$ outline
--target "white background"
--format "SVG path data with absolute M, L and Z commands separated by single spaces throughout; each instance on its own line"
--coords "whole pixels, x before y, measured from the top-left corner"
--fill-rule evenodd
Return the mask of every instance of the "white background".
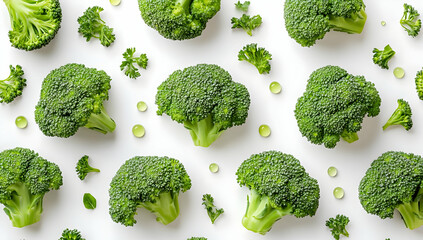
M 39 50 L 27 52 L 10 47 L 7 33 L 10 27 L 8 13 L 4 4 L 0 8 L 0 78 L 7 78 L 9 64 L 22 64 L 28 84 L 22 95 L 11 104 L 0 104 L 0 151 L 18 146 L 31 148 L 47 159 L 58 164 L 63 172 L 64 184 L 59 191 L 52 191 L 45 195 L 43 215 L 40 222 L 22 229 L 14 228 L 6 215 L 0 212 L 0 240 L 57 240 L 64 228 L 78 228 L 87 240 L 184 239 L 193 236 L 204 236 L 211 240 L 240 239 L 332 239 L 324 221 L 340 212 L 349 216 L 351 221 L 348 228 L 352 240 L 383 240 L 388 237 L 394 240 L 413 240 L 423 238 L 423 228 L 411 231 L 406 228 L 398 214 L 392 219 L 383 220 L 364 211 L 359 202 L 357 190 L 359 182 L 372 161 L 388 149 L 422 154 L 423 122 L 423 103 L 418 99 L 414 84 L 415 73 L 423 66 L 422 34 L 415 38 L 409 37 L 398 22 L 403 13 L 402 0 L 366 0 L 368 19 L 362 35 L 354 35 L 332 32 L 311 48 L 303 48 L 288 36 L 284 27 L 282 0 L 251 0 L 250 14 L 261 14 L 264 23 L 251 37 L 241 30 L 231 30 L 230 17 L 243 15 L 233 7 L 235 0 L 222 0 L 222 10 L 209 22 L 202 36 L 192 40 L 174 41 L 165 39 L 143 23 L 136 0 L 124 0 L 120 6 L 112 7 L 107 0 L 62 0 L 63 17 L 62 26 L 54 40 L 47 46 Z M 154 101 L 157 86 L 174 71 L 198 63 L 216 63 L 230 72 L 234 80 L 246 85 L 251 95 L 251 107 L 246 124 L 228 130 L 209 148 L 194 147 L 187 129 L 165 116 L 157 116 Z M 297 98 L 303 94 L 309 73 L 328 64 L 339 65 L 353 74 L 362 75 L 376 84 L 382 98 L 381 113 L 376 118 L 366 118 L 359 134 L 360 140 L 352 144 L 341 142 L 332 151 L 310 143 L 299 133 L 293 111 Z M 252 154 L 272 149 L 292 154 L 300 160 L 312 177 L 319 180 L 321 191 L 320 206 L 315 216 L 298 219 L 289 215 L 278 221 L 267 235 L 263 236 L 250 232 L 243 228 L 241 221 L 246 205 L 247 189 L 239 187 L 234 173 L 240 164 Z M 44 137 L 34 120 L 34 108 L 38 100 L 42 80 L 51 70 L 71 62 L 82 63 L 105 71 L 113 78 L 110 99 L 105 105 L 108 112 L 117 123 L 115 133 L 105 135 L 86 129 L 80 129 L 76 135 L 67 139 Z M 166 155 L 182 161 L 192 179 L 192 190 L 180 195 L 180 215 L 177 220 L 167 226 L 157 223 L 153 215 L 143 209 L 138 210 L 137 223 L 134 227 L 126 227 L 112 221 L 108 213 L 108 186 L 117 169 L 128 159 L 137 155 Z M 87 42 L 77 31 L 78 25 L 76 19 L 90 6 L 98 5 L 106 8 L 101 14 L 108 25 L 114 28 L 117 40 L 108 49 L 96 41 Z M 252 65 L 237 60 L 237 53 L 245 44 L 256 42 L 273 54 L 272 69 L 270 75 L 260 75 Z M 145 51 L 150 59 L 148 69 L 141 71 L 141 77 L 136 80 L 129 79 L 119 69 L 123 53 L 127 47 L 136 47 L 139 54 Z M 414 127 L 408 132 L 400 127 L 393 127 L 383 133 L 381 128 L 396 107 L 398 97 L 408 100 L 413 110 Z M 372 48 L 383 48 L 388 42 L 397 53 L 390 63 L 390 70 L 382 70 L 372 62 Z M 215 198 L 216 205 L 226 210 L 213 226 L 200 202 L 203 193 L 211 193 Z M 74 170 L 77 160 L 85 154 L 89 155 L 92 165 L 101 169 L 101 173 L 89 175 L 83 182 L 78 179 Z M 98 200 L 97 210 L 88 210 L 83 207 L 82 197 L 85 192 L 91 192 Z M 145 125 L 146 133 L 145 138 L 135 138 L 131 131 L 133 124 Z M 25 115 L 29 121 L 28 127 L 22 131 L 15 126 L 14 121 L 18 115 Z M 267 87 L 273 81 L 279 81 L 284 88 L 280 95 L 271 94 Z M 267 123 L 273 131 L 269 138 L 259 137 L 258 126 Z M 395 66 L 402 66 L 406 72 L 405 78 L 400 80 L 394 78 L 392 71 Z M 331 191 L 337 186 L 343 187 L 346 193 L 344 199 L 336 200 Z M 339 176 L 330 179 L 326 171 L 331 164 L 339 169 Z M 144 113 L 137 111 L 136 102 L 144 100 L 150 108 Z M 210 173 L 208 167 L 214 161 L 222 167 L 217 175 Z M 419 11 L 423 14 L 423 1 L 409 0 Z M 380 23 L 383 19 L 388 23 L 384 28 Z

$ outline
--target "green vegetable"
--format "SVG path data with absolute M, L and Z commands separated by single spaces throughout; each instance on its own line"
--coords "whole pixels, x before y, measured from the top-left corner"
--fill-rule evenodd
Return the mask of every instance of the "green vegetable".
M 208 64 L 200 64 L 198 65 L 175 71 L 158 87 L 158 91 L 156 95 L 156 103 L 158 107 L 157 115 L 161 115 L 164 113 L 170 116 L 173 120 L 183 124 L 189 130 L 195 146 L 209 147 L 226 129 L 243 124 L 247 118 L 250 101 L 249 93 L 246 87 L 239 83 L 233 82 L 230 74 L 219 66 Z
M 315 144 L 323 144 L 327 148 L 334 148 L 341 138 L 350 143 L 359 139 L 357 133 L 361 128 L 362 121 L 365 116 L 373 117 L 379 115 L 381 100 L 377 91 L 373 83 L 366 81 L 363 76 L 354 76 L 348 73 L 342 68 L 335 66 L 327 66 L 316 70 L 310 75 L 305 93 L 298 100 L 296 105 L 295 114 L 300 132 L 311 142 Z
M 339 240 L 340 236 L 341 235 L 345 235 L 343 236 L 349 237 L 349 233 L 347 232 L 346 227 L 350 221 L 348 217 L 343 215 L 338 214 L 335 218 L 328 218 L 330 219 L 326 221 L 326 225 L 331 231 L 333 237 L 337 240 Z
M 95 197 L 93 196 L 89 193 L 85 193 L 83 197 L 83 203 L 86 209 L 95 209 L 96 207 L 97 202 Z
M 49 43 L 54 38 L 60 27 L 62 17 L 62 13 L 59 1 L 57 0 L 3 0 L 9 12 L 10 20 L 12 30 L 9 31 L 9 39 L 12 45 L 16 48 L 28 51 L 41 48 Z
M 234 17 L 231 19 L 232 29 L 237 28 L 242 28 L 248 35 L 252 36 L 252 30 L 256 29 L 258 27 L 262 24 L 262 19 L 260 15 L 258 15 L 251 17 L 249 15 L 243 14 L 241 18 L 238 18 Z
M 273 224 L 284 216 L 291 215 L 300 218 L 307 216 L 313 216 L 318 208 L 320 195 L 319 185 L 315 179 L 310 177 L 298 160 L 291 155 L 282 153 L 277 151 L 269 151 L 258 154 L 255 154 L 241 164 L 236 173 L 238 183 L 242 186 L 247 186 L 250 190 L 250 194 L 247 198 L 247 209 L 242 221 L 245 228 L 254 232 L 259 233 L 264 235 L 271 229 Z
M 242 3 L 239 1 L 236 3 L 235 4 L 236 9 L 237 9 L 241 11 L 247 12 L 250 4 L 250 1 L 246 1 Z
M 421 20 L 417 18 L 420 16 L 420 15 L 416 9 L 412 6 L 405 3 L 404 4 L 404 13 L 400 21 L 400 25 L 406 30 L 409 36 L 415 37 L 418 35 L 421 28 L 421 24 L 422 24 Z
M 421 156 L 407 153 L 390 151 L 383 154 L 373 162 L 362 179 L 359 186 L 359 198 L 362 206 L 368 213 L 376 215 L 383 219 L 393 217 L 395 208 L 398 210 L 407 228 L 411 229 L 415 229 L 423 225 L 423 207 L 422 203 L 423 195 L 422 183 L 423 179 L 423 160 Z
M 260 47 L 258 48 L 256 43 L 252 43 L 247 45 L 243 47 L 243 49 L 239 51 L 238 58 L 239 61 L 246 61 L 252 64 L 256 67 L 260 74 L 267 73 L 269 73 L 271 69 L 271 65 L 270 65 L 269 61 L 272 60 L 272 55 L 265 49 Z
M 140 67 L 144 69 L 146 69 L 148 63 L 148 59 L 146 55 L 147 54 L 142 54 L 138 57 L 134 57 L 136 50 L 135 48 L 127 48 L 127 49 L 123 54 L 124 60 L 120 66 L 121 71 L 124 71 L 125 75 L 129 77 L 134 79 L 140 77 L 141 75 L 139 72 L 138 68 L 134 65 L 135 63 Z
M 204 205 L 208 215 L 212 223 L 213 224 L 220 215 L 225 212 L 224 211 L 223 208 L 218 209 L 214 204 L 214 198 L 209 194 L 204 194 L 202 200 L 203 201 L 202 205 Z
M 416 88 L 419 99 L 423 100 L 423 69 L 419 71 L 418 71 L 416 75 L 415 80 Z
M 407 131 L 411 129 L 413 125 L 412 118 L 412 111 L 410 106 L 408 102 L 402 99 L 398 99 L 397 102 L 398 102 L 398 106 L 397 108 L 387 122 L 383 127 L 383 131 L 384 130 L 388 127 L 394 125 L 400 125 L 404 127 Z
M 221 1 L 219 0 L 138 0 L 141 15 L 147 25 L 156 30 L 164 37 L 168 39 L 177 40 L 191 39 L 200 36 L 205 28 L 207 23 L 220 9 Z
M 98 6 L 93 6 L 95 7 L 90 7 L 84 12 L 82 16 L 77 19 L 79 25 L 78 32 L 81 33 L 88 43 L 91 38 L 95 38 L 99 39 L 102 45 L 108 47 L 115 41 L 115 36 L 113 33 L 113 29 L 106 25 L 105 22 L 101 19 L 100 14 L 104 9 Z
M 358 34 L 362 32 L 367 18 L 365 11 L 365 5 L 362 0 L 333 0 L 329 1 L 325 0 L 286 0 L 284 10 L 285 25 L 289 36 L 295 40 L 304 47 L 309 47 L 314 45 L 317 40 L 323 39 L 327 32 L 332 30 L 342 32 L 353 34 Z
M 102 102 L 108 99 L 108 92 L 111 79 L 104 71 L 100 71 L 94 68 L 88 68 L 81 64 L 72 63 L 51 71 L 44 80 L 42 84 L 40 98 L 35 110 L 35 121 L 39 126 L 41 131 L 47 136 L 54 136 L 67 138 L 75 134 L 80 127 L 85 127 L 105 134 L 114 130 L 116 126 L 115 122 L 108 116 Z
M 83 181 L 86 177 L 88 173 L 93 172 L 100 172 L 100 170 L 96 168 L 91 167 L 88 162 L 89 156 L 85 155 L 77 162 L 76 169 L 76 171 L 79 179 Z
M 22 91 L 23 89 L 26 85 L 26 79 L 22 77 L 24 75 L 24 71 L 23 71 L 21 66 L 17 64 L 15 68 L 11 65 L 8 67 L 10 68 L 10 72 L 9 76 L 5 79 L 4 80 L 0 80 L 0 103 L 4 102 L 8 103 L 12 102 L 15 98 L 21 95 L 22 95 Z
M 82 238 L 82 237 L 80 233 L 77 229 L 69 230 L 71 229 L 65 229 L 62 234 L 61 238 L 58 240 L 85 240 L 85 238 Z
M 133 226 L 136 222 L 134 216 L 138 207 L 143 207 L 155 214 L 157 218 L 156 220 L 166 225 L 175 220 L 179 214 L 179 206 L 178 197 L 180 192 L 185 192 L 191 188 L 191 181 L 183 165 L 176 159 L 166 157 L 148 156 L 135 157 L 128 160 L 121 166 L 112 180 L 109 192 L 110 197 L 109 204 L 110 205 L 109 212 L 113 220 L 126 226 Z
M 186 240 L 207 240 L 207 238 L 201 237 L 192 237 L 188 239 Z
M 374 53 L 373 58 L 373 62 L 378 65 L 383 69 L 389 69 L 388 63 L 391 58 L 395 55 L 395 51 L 389 46 L 391 45 L 386 45 L 383 50 L 380 50 L 376 48 L 374 48 L 373 53 Z
M 4 211 L 9 217 L 14 227 L 24 227 L 35 223 L 40 220 L 43 209 L 43 198 L 45 194 L 51 190 L 58 190 L 62 184 L 62 174 L 59 168 L 56 164 L 46 160 L 30 149 L 22 148 L 17 148 L 6 150 L 0 153 L 0 201 L 4 206 Z

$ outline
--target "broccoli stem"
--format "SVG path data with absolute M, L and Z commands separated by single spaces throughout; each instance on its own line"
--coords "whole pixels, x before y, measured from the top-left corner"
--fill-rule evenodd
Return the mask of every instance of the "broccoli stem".
M 420 209 L 420 202 L 418 201 L 412 201 L 412 202 L 400 204 L 397 208 L 401 215 L 407 228 L 411 229 L 412 230 L 417 228 L 423 225 L 423 214 Z
M 214 124 L 211 115 L 208 116 L 208 117 L 200 121 L 196 122 L 187 122 L 189 121 L 184 122 L 184 126 L 189 130 L 193 141 L 196 146 L 208 147 L 221 135 L 223 131 L 220 130 L 220 126 L 216 124 Z
M 331 27 L 332 30 L 337 31 L 353 34 L 355 33 L 360 34 L 362 31 L 366 22 L 367 16 L 366 12 L 364 7 L 362 7 L 360 11 L 357 13 L 353 14 L 348 18 L 336 16 L 329 16 L 329 23 Z
M 179 210 L 178 193 L 170 192 L 163 192 L 159 194 L 159 195 L 155 200 L 154 202 L 146 202 L 139 204 L 143 207 L 150 211 L 158 217 L 155 219 L 165 225 L 169 224 L 177 218 L 179 214 Z
M 406 127 L 407 123 L 411 121 L 410 120 L 408 116 L 402 114 L 401 112 L 395 111 L 395 112 L 391 117 L 386 123 L 383 127 L 383 130 L 387 129 L 389 126 L 394 125 L 400 125 Z
M 267 233 L 271 229 L 273 224 L 278 220 L 284 216 L 290 215 L 292 211 L 292 207 L 288 206 L 285 208 L 273 208 L 274 205 L 267 196 L 261 196 L 256 190 L 252 189 L 251 190 L 250 194 L 247 198 L 247 207 L 246 212 L 242 220 L 242 223 L 245 228 L 249 230 L 263 235 Z
M 101 112 L 98 114 L 91 114 L 90 118 L 89 118 L 87 123 L 84 127 L 94 130 L 95 130 L 101 133 L 105 134 L 109 132 L 113 132 L 116 126 L 114 120 L 110 118 L 105 109 L 103 105 L 101 108 Z
M 33 195 L 25 184 L 21 183 L 15 183 L 8 188 L 8 190 L 12 191 L 12 195 L 11 199 L 6 201 L 3 203 L 5 207 L 4 210 L 11 220 L 14 227 L 22 228 L 22 227 L 33 224 L 39 221 L 41 216 L 42 210 L 42 202 L 44 194 Z
M 347 130 L 343 130 L 345 131 L 341 134 L 342 139 L 343 139 L 349 143 L 352 143 L 358 140 L 359 138 L 356 132 L 348 132 Z

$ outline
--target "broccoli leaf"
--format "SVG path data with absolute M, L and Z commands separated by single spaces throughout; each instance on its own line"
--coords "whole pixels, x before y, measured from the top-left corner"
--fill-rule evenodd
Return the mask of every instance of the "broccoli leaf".
M 214 198 L 209 194 L 204 194 L 202 199 L 203 201 L 202 205 L 204 205 L 210 219 L 213 225 L 216 220 L 224 211 L 222 208 L 218 209 L 216 207 L 214 204 Z
M 89 193 L 85 193 L 83 197 L 83 203 L 86 209 L 95 209 L 96 207 L 96 198 Z
M 245 31 L 246 31 L 248 35 L 252 36 L 252 30 L 253 30 L 258 27 L 262 24 L 262 19 L 260 15 L 258 15 L 251 17 L 249 15 L 243 14 L 241 18 L 236 18 L 234 17 L 231 19 L 232 29 L 237 28 L 241 28 Z
M 258 48 L 256 43 L 251 44 L 247 45 L 239 52 L 238 56 L 238 60 L 241 61 L 246 61 L 252 64 L 256 67 L 260 74 L 267 73 L 269 73 L 271 69 L 271 65 L 270 65 L 269 61 L 272 60 L 272 56 L 266 49 L 262 48 Z
M 103 11 L 103 8 L 98 6 L 88 8 L 84 13 L 83 16 L 79 17 L 77 21 L 80 25 L 77 31 L 82 34 L 88 42 L 91 38 L 95 38 L 99 39 L 102 45 L 107 47 L 111 45 L 115 40 L 115 36 L 113 33 L 113 28 L 108 27 L 101 18 L 99 13 Z
M 250 1 L 246 1 L 243 3 L 242 4 L 239 0 L 236 4 L 235 2 L 235 6 L 238 10 L 242 11 L 247 12 L 250 4 Z

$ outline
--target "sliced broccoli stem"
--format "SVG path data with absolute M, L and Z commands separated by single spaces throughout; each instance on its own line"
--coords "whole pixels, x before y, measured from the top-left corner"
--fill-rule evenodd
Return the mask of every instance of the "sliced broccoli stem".
M 187 122 L 189 121 L 184 122 L 184 126 L 189 130 L 193 141 L 196 146 L 208 147 L 221 135 L 223 131 L 221 129 L 220 125 L 216 124 L 214 124 L 211 115 L 208 116 L 208 117 L 200 121 L 196 122 Z
M 356 132 L 351 133 L 346 130 L 344 130 L 344 131 L 341 135 L 342 139 L 343 139 L 349 143 L 352 143 L 358 140 L 359 138 Z
M 396 114 L 395 116 L 393 115 L 387 122 L 383 127 L 383 130 L 387 129 L 389 126 L 394 125 L 400 125 L 406 127 L 407 123 L 410 121 L 408 116 L 407 116 Z
M 397 208 L 401 215 L 407 228 L 408 228 L 412 230 L 417 228 L 423 225 L 423 214 L 420 208 L 420 204 L 422 204 L 418 201 L 412 201 L 412 202 L 400 204 Z
M 179 214 L 179 206 L 178 197 L 179 193 L 169 192 L 162 192 L 155 200 L 155 202 L 146 202 L 139 204 L 143 207 L 150 211 L 158 217 L 155 219 L 165 225 L 169 224 L 177 218 Z
M 249 230 L 263 235 L 267 233 L 271 229 L 273 224 L 278 220 L 284 216 L 292 214 L 292 207 L 288 206 L 285 208 L 275 208 L 274 205 L 267 196 L 261 196 L 256 190 L 252 189 L 251 190 L 250 194 L 247 198 L 247 207 L 246 212 L 242 220 L 242 223 L 245 228 Z
M 39 221 L 43 210 L 42 206 L 42 202 L 44 194 L 33 195 L 25 184 L 21 183 L 17 183 L 10 186 L 8 190 L 12 191 L 12 199 L 8 200 L 3 203 L 5 207 L 4 210 L 11 220 L 14 227 L 22 227 L 33 224 Z
M 116 126 L 114 120 L 110 118 L 105 109 L 103 105 L 101 108 L 101 112 L 98 114 L 91 114 L 90 118 L 89 118 L 87 123 L 84 127 L 106 134 L 109 132 L 113 132 Z
M 366 23 L 367 15 L 365 11 L 365 7 L 363 6 L 359 12 L 354 14 L 352 14 L 352 16 L 348 18 L 336 16 L 329 16 L 329 23 L 331 27 L 332 30 L 337 31 L 353 34 L 357 33 L 358 34 L 362 32 L 365 24 Z

